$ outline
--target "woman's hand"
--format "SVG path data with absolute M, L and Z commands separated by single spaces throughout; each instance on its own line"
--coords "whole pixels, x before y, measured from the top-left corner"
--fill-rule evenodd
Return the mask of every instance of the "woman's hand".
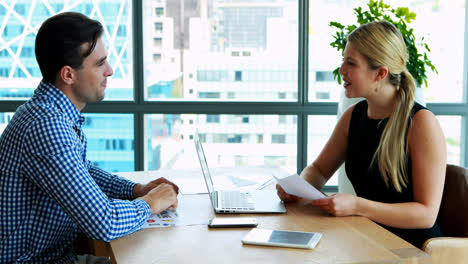
M 298 200 L 300 198 L 296 196 L 286 193 L 283 189 L 279 184 L 276 184 L 277 193 L 280 199 L 284 202 L 294 202 Z
M 344 216 L 357 215 L 358 209 L 358 197 L 349 194 L 337 193 L 322 199 L 315 200 L 311 202 L 312 205 L 317 206 L 321 208 L 331 214 L 335 216 Z

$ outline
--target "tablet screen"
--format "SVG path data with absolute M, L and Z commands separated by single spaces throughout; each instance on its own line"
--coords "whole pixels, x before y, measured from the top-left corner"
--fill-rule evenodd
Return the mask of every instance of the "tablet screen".
M 268 241 L 273 243 L 277 243 L 298 244 L 302 244 L 307 245 L 308 243 L 314 235 L 314 233 L 297 232 L 289 231 L 273 230 L 270 236 Z

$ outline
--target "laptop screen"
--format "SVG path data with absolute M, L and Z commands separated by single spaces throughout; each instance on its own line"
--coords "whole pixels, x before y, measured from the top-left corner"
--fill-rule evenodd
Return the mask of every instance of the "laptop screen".
M 196 149 L 199 160 L 201 165 L 202 171 L 210 198 L 214 208 L 216 207 L 214 199 L 213 200 L 214 190 L 213 183 L 211 177 L 206 159 L 201 142 L 200 141 L 198 134 L 195 134 L 194 139 Z

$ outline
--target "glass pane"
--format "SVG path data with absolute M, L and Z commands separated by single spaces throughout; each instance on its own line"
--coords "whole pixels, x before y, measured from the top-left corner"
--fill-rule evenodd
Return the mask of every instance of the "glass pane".
M 135 170 L 134 161 L 134 132 L 133 115 L 129 114 L 84 114 L 85 120 L 83 127 L 84 132 L 87 138 L 87 159 L 91 161 L 97 166 L 110 172 L 126 172 Z
M 341 64 L 342 56 L 336 49 L 331 47 L 330 44 L 333 41 L 334 29 L 328 26 L 330 21 L 336 21 L 345 24 L 356 23 L 353 7 L 363 6 L 369 1 L 360 0 L 356 1 L 309 1 L 309 71 L 308 75 L 309 83 L 309 101 L 338 101 L 342 88 L 333 77 L 333 70 Z M 332 16 L 329 14 L 335 14 Z
M 298 8 L 297 1 L 267 0 L 245 1 L 209 0 L 203 1 L 179 0 L 177 1 L 144 1 L 144 46 L 146 100 L 189 100 L 193 101 L 206 100 L 229 101 L 297 101 Z
M 408 7 L 418 15 L 414 23 L 414 28 L 419 36 L 423 36 L 431 49 L 429 57 L 434 65 L 438 70 L 438 74 L 428 71 L 428 87 L 423 87 L 427 102 L 461 102 L 463 98 L 463 79 L 464 63 L 465 15 L 465 0 L 439 1 L 434 0 L 421 2 L 417 0 L 411 0 L 409 4 L 400 3 Z M 446 27 L 442 27 L 439 21 L 443 21 L 451 26 L 449 31 Z M 450 40 L 450 46 L 447 46 L 447 40 Z
M 424 40 L 432 50 L 428 55 L 437 69 L 439 73 L 434 73 L 427 69 L 428 79 L 428 87 L 423 87 L 425 96 L 427 102 L 461 102 L 463 93 L 463 87 L 465 16 L 465 0 L 444 1 L 396 0 L 388 0 L 384 2 L 394 7 L 407 7 L 418 15 L 410 25 L 413 29 L 417 38 L 424 37 Z M 341 54 L 335 49 L 329 46 L 333 40 L 332 35 L 336 32 L 327 25 L 331 21 L 337 21 L 344 25 L 357 24 L 353 8 L 361 6 L 367 11 L 367 1 L 309 1 L 310 6 L 309 13 L 309 101 L 338 101 L 342 87 L 334 81 L 332 71 L 341 64 Z M 447 25 L 451 25 L 449 30 L 441 25 L 440 21 Z M 447 45 L 447 40 L 450 40 L 450 46 Z M 330 17 L 331 12 L 334 16 Z
M 134 171 L 134 142 L 133 115 L 127 114 L 84 114 L 85 118 L 85 122 L 82 126 L 87 139 L 87 159 L 91 161 L 96 165 L 110 172 L 121 172 Z M 0 113 L 0 135 L 1 135 L 15 113 Z
M 447 147 L 447 163 L 457 165 L 461 165 L 461 120 L 462 120 L 461 116 L 436 116 L 441 126 L 446 139 Z
M 200 175 L 198 183 L 195 179 L 201 174 L 200 164 L 196 154 L 193 141 L 195 132 L 198 131 L 210 169 L 219 169 L 236 167 L 237 174 L 233 173 L 227 176 L 230 183 L 229 187 L 242 187 L 265 182 L 266 180 L 271 179 L 272 175 L 256 174 L 252 172 L 264 168 L 280 168 L 279 172 L 292 173 L 296 171 L 297 161 L 297 116 L 285 115 L 235 115 L 155 114 L 147 116 L 148 137 L 147 168 L 151 170 L 167 170 L 171 171 L 193 169 L 195 173 L 186 173 L 184 177 L 198 185 L 201 180 Z M 241 171 L 248 172 L 244 175 L 239 175 Z
M 13 117 L 14 113 L 10 112 L 0 112 L 0 135 L 1 135 L 11 119 Z
M 333 131 L 337 121 L 336 116 L 326 115 L 313 115 L 308 117 L 308 147 L 307 149 L 308 153 L 307 164 L 311 164 L 318 156 L 329 139 Z M 338 177 L 336 172 L 330 179 L 325 186 L 338 186 Z
M 103 24 L 104 30 L 103 38 L 107 46 L 109 61 L 114 71 L 114 76 L 108 79 L 108 88 L 106 92 L 106 99 L 123 100 L 133 100 L 133 82 L 131 40 L 131 0 L 108 0 L 96 1 L 88 0 L 78 1 L 48 0 L 40 1 L 20 0 L 16 1 L 0 0 L 0 99 L 6 100 L 13 99 L 25 99 L 30 98 L 42 77 L 35 58 L 34 44 L 36 34 L 42 22 L 49 17 L 60 12 L 69 11 L 79 12 L 99 21 Z

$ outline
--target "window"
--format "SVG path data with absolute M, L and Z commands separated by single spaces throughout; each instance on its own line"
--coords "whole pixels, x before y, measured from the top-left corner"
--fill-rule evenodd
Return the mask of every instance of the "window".
M 7 25 L 4 29 L 2 33 L 2 36 L 5 38 L 9 36 L 8 32 L 10 27 L 12 27 Z
M 34 49 L 31 47 L 23 47 L 21 51 L 21 52 L 20 56 L 23 57 L 34 57 Z
M 235 81 L 242 81 L 242 71 L 235 71 Z
M 5 78 L 7 78 L 9 75 L 9 68 L 0 68 L 0 77 Z
M 156 22 L 154 25 L 155 31 L 161 33 L 163 30 L 163 23 L 161 22 Z
M 67 11 L 80 12 L 99 20 L 105 27 L 103 37 L 107 46 L 109 61 L 115 73 L 108 81 L 105 100 L 110 102 L 88 105 L 85 109 L 86 122 L 84 127 L 88 140 L 88 158 L 109 171 L 197 168 L 198 164 L 191 139 L 196 131 L 203 140 L 210 166 L 233 166 L 237 164 L 252 166 L 278 166 L 290 172 L 299 172 L 316 158 L 331 134 L 336 123 L 337 106 L 343 88 L 334 81 L 332 72 L 343 59 L 329 44 L 333 33 L 328 24 L 332 19 L 346 23 L 355 20 L 352 8 L 365 5 L 368 1 L 309 1 L 305 0 L 291 1 L 264 0 L 260 1 L 196 1 L 192 4 L 172 5 L 158 1 L 121 0 L 81 1 L 69 3 L 59 0 L 27 1 L 0 0 L 0 15 L 4 24 L 0 49 L 0 134 L 17 107 L 32 95 L 41 78 L 34 54 L 35 31 L 44 20 L 56 12 Z M 432 51 L 430 55 L 439 72 L 429 76 L 429 87 L 423 88 L 428 107 L 438 118 L 446 137 L 449 162 L 460 165 L 468 164 L 467 124 L 466 76 L 464 42 L 468 35 L 465 31 L 466 0 L 443 1 L 387 0 L 391 6 L 407 6 L 418 14 L 414 27 L 418 36 L 425 36 Z M 327 184 L 336 188 L 337 180 L 335 175 Z M 441 26 L 439 20 L 451 25 L 450 31 Z M 17 15 L 6 15 L 13 10 Z
M 196 127 L 208 160 L 211 167 L 234 166 L 241 155 L 242 164 L 250 166 L 262 166 L 275 163 L 271 160 L 282 160 L 276 163 L 288 171 L 296 172 L 297 125 L 290 123 L 278 125 L 278 115 L 246 115 L 180 114 L 152 114 L 146 116 L 147 136 L 148 145 L 152 147 L 147 156 L 148 168 L 153 168 L 160 166 L 169 169 L 180 169 L 198 166 L 198 160 L 194 151 L 193 142 L 189 139 L 192 129 Z M 255 132 L 260 131 L 269 134 L 277 130 L 278 126 L 282 127 L 285 135 L 276 134 L 276 138 L 282 138 L 283 144 L 280 149 L 269 138 L 264 140 L 264 135 Z M 245 123 L 241 122 L 247 118 L 256 122 Z M 285 142 L 287 137 L 291 138 L 290 142 Z M 189 124 L 189 120 L 193 120 L 193 124 Z
M 272 140 L 271 140 L 273 144 L 285 144 L 286 142 L 286 136 L 284 135 L 277 134 L 273 134 L 272 136 Z
M 218 123 L 220 122 L 220 118 L 219 115 L 206 115 L 206 122 L 209 123 Z
M 278 119 L 278 123 L 281 124 L 286 124 L 287 121 L 286 116 L 279 116 Z
M 332 115 L 314 115 L 308 117 L 308 130 L 307 128 L 308 136 L 307 145 L 308 153 L 308 157 L 307 164 L 311 164 L 318 156 L 330 137 L 336 124 L 336 116 Z M 326 183 L 329 185 L 338 185 L 338 180 L 337 173 Z
M 241 143 L 242 141 L 242 136 L 240 135 L 230 135 L 228 136 L 227 137 L 227 143 Z
M 154 40 L 153 42 L 153 46 L 156 47 L 160 48 L 161 46 L 162 48 L 162 38 L 160 37 L 156 37 L 152 40 Z
M 155 13 L 156 17 L 160 17 L 164 15 L 164 9 L 162 7 L 159 7 L 155 8 Z
M 1 74 L 7 78 L 0 81 L 5 84 L 0 86 L 1 100 L 22 100 L 30 97 L 41 79 L 41 75 L 34 55 L 34 43 L 37 30 L 42 22 L 54 13 L 64 11 L 74 11 L 84 13 L 92 18 L 100 21 L 105 27 L 103 38 L 107 46 L 109 62 L 113 68 L 115 73 L 113 77 L 109 78 L 105 100 L 133 100 L 133 90 L 132 57 L 123 56 L 122 52 L 126 52 L 131 46 L 132 36 L 127 29 L 131 25 L 130 12 L 108 12 L 107 9 L 118 9 L 126 10 L 131 8 L 130 0 L 117 1 L 113 0 L 98 1 L 100 4 L 84 3 L 72 4 L 65 6 L 63 2 L 58 0 L 34 1 L 15 1 L 15 3 L 5 0 L 0 0 L 0 11 L 8 7 L 13 9 L 21 19 L 14 15 L 2 17 L 2 23 L 6 24 L 1 36 L 3 44 L 0 48 L 0 67 L 9 69 L 11 75 Z M 32 19 L 28 19 L 28 14 L 32 15 Z M 118 50 L 114 47 L 123 47 Z
M 15 4 L 14 7 L 14 11 L 18 13 L 20 15 L 25 15 L 25 5 L 23 4 Z
M 334 82 L 334 78 L 333 73 L 332 71 L 317 71 L 316 74 L 316 82 Z
M 100 167 L 112 172 L 121 171 L 134 171 L 135 167 L 134 150 L 126 147 L 126 142 L 132 142 L 134 137 L 134 132 L 133 115 L 127 114 L 85 114 L 85 122 L 83 126 L 83 130 L 86 135 L 88 142 L 88 149 L 87 158 L 92 161 L 101 164 Z
M 157 63 L 161 62 L 161 55 L 160 53 L 157 53 L 153 54 L 153 60 L 156 64 Z
M 117 36 L 121 37 L 125 37 L 127 35 L 126 30 L 126 26 L 122 25 L 120 25 L 119 27 L 118 25 Z
M 206 94 L 220 93 L 218 97 L 209 99 L 216 101 L 295 101 L 298 97 L 279 98 L 277 91 L 283 91 L 293 95 L 298 89 L 297 78 L 272 74 L 272 68 L 278 71 L 291 73 L 291 76 L 297 76 L 298 54 L 298 1 L 281 1 L 271 0 L 250 2 L 246 1 L 237 2 L 233 5 L 230 1 L 207 0 L 192 2 L 195 4 L 168 4 L 163 8 L 150 1 L 143 1 L 143 10 L 151 10 L 143 19 L 143 27 L 155 27 L 143 32 L 155 31 L 153 34 L 144 34 L 145 52 L 149 52 L 160 46 L 154 37 L 168 36 L 173 44 L 164 47 L 163 54 L 176 56 L 175 61 L 165 61 L 158 66 L 156 61 L 147 58 L 144 63 L 145 73 L 145 85 L 147 90 L 159 80 L 169 81 L 180 80 L 178 89 L 184 92 L 194 88 L 197 92 L 172 93 L 170 98 L 153 97 L 146 100 L 168 100 L 203 101 Z M 247 84 L 247 74 L 251 71 L 265 77 L 252 84 Z M 196 73 L 196 78 L 189 78 L 190 73 Z
M 91 4 L 85 4 L 85 14 L 89 16 L 89 15 L 92 11 L 93 9 L 93 5 Z
M 215 99 L 220 98 L 220 93 L 218 92 L 200 92 L 199 94 L 199 98 L 210 99 Z

